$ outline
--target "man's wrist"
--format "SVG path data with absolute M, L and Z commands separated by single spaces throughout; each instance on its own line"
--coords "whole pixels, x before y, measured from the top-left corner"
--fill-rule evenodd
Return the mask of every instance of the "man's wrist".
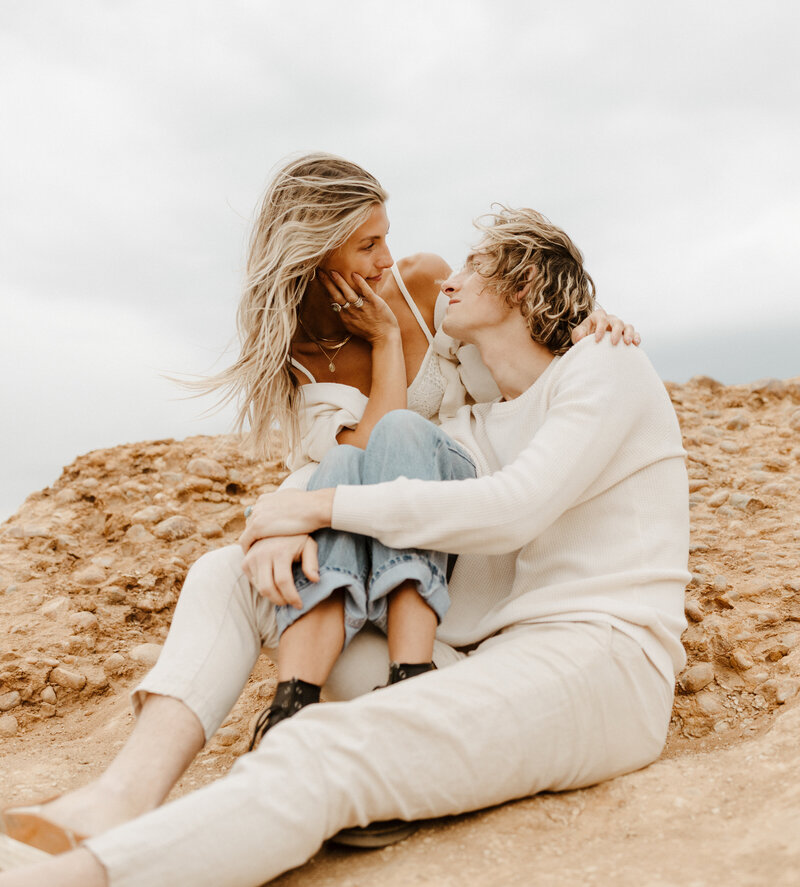
M 313 504 L 314 508 L 313 518 L 316 524 L 317 529 L 327 528 L 331 526 L 335 488 L 325 488 L 313 492 L 314 500 Z

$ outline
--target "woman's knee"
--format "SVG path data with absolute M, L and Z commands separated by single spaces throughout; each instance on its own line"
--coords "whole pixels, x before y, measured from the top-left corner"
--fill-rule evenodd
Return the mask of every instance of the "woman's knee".
M 409 441 L 413 443 L 418 443 L 434 439 L 437 434 L 437 426 L 413 411 L 405 409 L 398 409 L 388 413 L 381 418 L 371 432 L 368 447 L 372 449 L 389 445 L 395 445 L 399 441 Z
M 365 453 L 362 475 L 362 482 L 366 484 L 390 480 L 400 476 L 423 479 L 444 480 L 475 476 L 475 466 L 460 447 L 437 426 L 417 414 L 407 410 L 396 410 L 385 415 L 373 429 Z
M 372 431 L 366 448 L 364 473 L 366 482 L 374 482 L 374 478 L 366 479 L 366 475 L 372 472 L 378 465 L 402 465 L 411 456 L 419 460 L 433 459 L 443 435 L 437 426 L 410 410 L 395 410 L 386 414 L 376 425 Z
M 363 450 L 349 445 L 338 445 L 327 452 L 310 479 L 307 489 L 312 490 L 321 489 L 339 484 L 359 484 L 361 480 L 361 463 L 363 456 Z

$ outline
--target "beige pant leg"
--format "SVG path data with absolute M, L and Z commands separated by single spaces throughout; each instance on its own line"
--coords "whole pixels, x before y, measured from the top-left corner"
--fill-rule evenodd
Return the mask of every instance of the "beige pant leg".
M 174 697 L 184 702 L 201 719 L 207 740 L 214 734 L 237 700 L 253 668 L 263 646 L 277 647 L 278 635 L 273 605 L 254 590 L 242 570 L 243 553 L 239 545 L 230 545 L 205 554 L 192 566 L 187 576 L 176 607 L 169 633 L 157 663 L 133 692 L 133 708 L 137 714 L 146 695 L 152 693 Z
M 673 690 L 631 639 L 607 625 L 564 623 L 520 627 L 490 640 L 456 664 L 347 702 L 310 706 L 269 732 L 255 752 L 244 755 L 222 780 L 85 843 L 108 871 L 110 887 L 169 887 L 188 883 L 196 887 L 254 887 L 311 858 L 325 839 L 344 827 L 397 817 L 411 819 L 461 813 L 542 791 L 584 786 L 643 766 L 657 757 L 665 741 Z

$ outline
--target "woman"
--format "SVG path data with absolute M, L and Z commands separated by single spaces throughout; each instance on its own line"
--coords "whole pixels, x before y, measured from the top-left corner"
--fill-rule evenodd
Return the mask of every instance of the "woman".
M 327 154 L 312 154 L 289 162 L 276 175 L 266 192 L 252 237 L 245 286 L 238 317 L 242 348 L 235 365 L 202 386 L 240 404 L 238 427 L 249 426 L 248 441 L 258 453 L 286 455 L 296 483 L 304 483 L 321 457 L 339 442 L 364 447 L 376 422 L 391 409 L 407 408 L 435 420 L 445 387 L 432 335 L 439 280 L 450 273 L 445 262 L 427 254 L 393 264 L 387 245 L 386 193 L 373 177 L 356 165 Z M 105 772 L 92 783 L 45 805 L 5 814 L 6 827 L 18 837 L 53 853 L 68 849 L 81 840 L 157 807 L 236 701 L 263 646 L 273 650 L 279 640 L 274 603 L 254 589 L 244 571 L 242 550 L 230 545 L 201 557 L 188 575 L 160 661 L 133 694 L 138 717 L 132 736 Z M 98 875 L 98 862 L 86 852 L 77 855 L 81 884 Z M 608 320 L 598 312 L 575 333 L 605 332 Z M 227 669 L 225 651 L 235 647 L 246 651 L 241 669 Z M 637 340 L 634 330 L 614 321 L 611 339 Z M 285 603 L 279 588 L 269 582 L 268 595 Z M 354 695 L 351 686 L 338 695 Z

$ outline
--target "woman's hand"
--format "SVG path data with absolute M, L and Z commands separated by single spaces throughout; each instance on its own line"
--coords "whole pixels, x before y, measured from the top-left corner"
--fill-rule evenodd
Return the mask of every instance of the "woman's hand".
M 261 496 L 254 505 L 246 526 L 238 540 L 246 555 L 256 541 L 276 536 L 291 536 L 308 533 L 330 525 L 335 488 L 312 491 L 294 490 L 281 490 Z
M 302 610 L 303 603 L 294 583 L 292 565 L 296 562 L 300 562 L 304 574 L 311 582 L 319 581 L 319 572 L 316 541 L 307 534 L 290 535 L 258 540 L 251 546 L 244 559 L 243 566 L 244 573 L 259 593 L 276 605 L 289 605 Z
M 340 319 L 347 330 L 374 345 L 379 341 L 392 335 L 399 334 L 399 325 L 393 312 L 385 300 L 373 291 L 364 278 L 357 274 L 353 274 L 355 289 L 336 271 L 320 271 L 319 275 L 322 282 L 331 298 L 331 304 L 339 306 Z
M 617 345 L 621 339 L 628 345 L 633 344 L 637 346 L 641 343 L 641 337 L 632 324 L 627 324 L 619 318 L 613 315 L 607 315 L 603 308 L 599 308 L 594 311 L 580 324 L 573 329 L 571 335 L 573 345 L 585 337 L 594 333 L 596 341 L 601 341 L 607 331 L 611 331 L 611 341 L 613 345 Z

